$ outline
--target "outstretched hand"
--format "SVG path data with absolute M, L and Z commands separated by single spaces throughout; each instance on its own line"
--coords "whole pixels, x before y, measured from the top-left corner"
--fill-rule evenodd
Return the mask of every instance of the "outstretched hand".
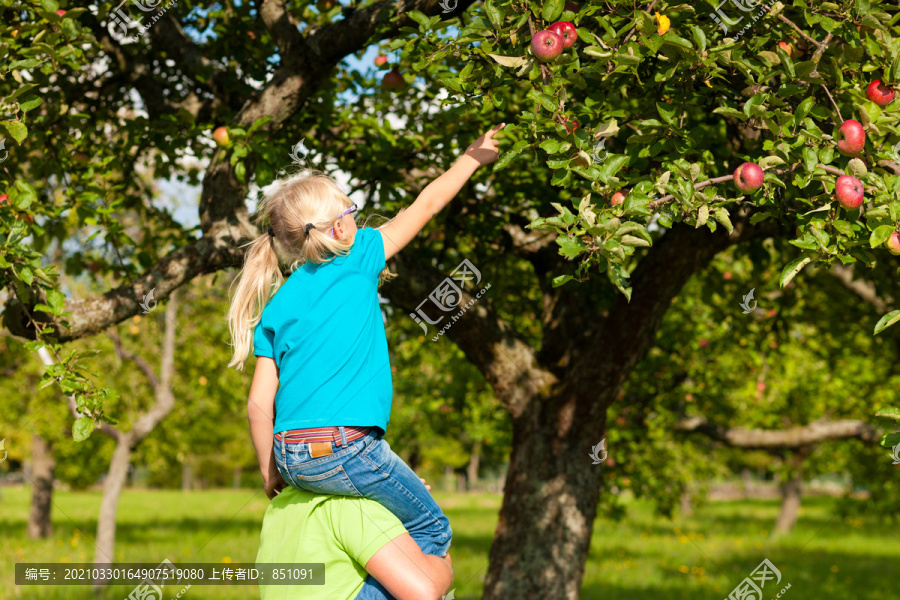
M 494 136 L 505 127 L 505 123 L 501 123 L 500 125 L 496 126 L 479 138 L 468 147 L 464 154 L 473 158 L 482 166 L 487 165 L 497 160 L 499 155 L 498 145 L 498 141 L 494 139 Z

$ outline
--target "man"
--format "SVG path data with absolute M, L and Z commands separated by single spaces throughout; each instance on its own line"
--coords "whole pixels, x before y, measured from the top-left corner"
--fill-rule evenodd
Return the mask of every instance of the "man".
M 260 600 L 375 600 L 376 595 L 357 598 L 368 575 L 375 578 L 384 595 L 377 595 L 381 599 L 393 597 L 397 600 L 440 600 L 452 583 L 452 564 L 449 554 L 444 558 L 424 554 L 397 518 L 376 501 L 359 497 L 322 495 L 288 487 L 274 497 L 264 517 L 256 563 L 324 563 L 325 585 L 260 585 Z

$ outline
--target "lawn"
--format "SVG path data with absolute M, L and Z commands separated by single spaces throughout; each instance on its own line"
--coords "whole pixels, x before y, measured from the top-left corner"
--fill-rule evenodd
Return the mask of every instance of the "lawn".
M 768 583 L 762 600 L 773 598 L 779 589 L 790 582 L 785 600 L 812 598 L 851 600 L 881 600 L 897 596 L 896 566 L 900 561 L 896 526 L 873 518 L 844 521 L 830 513 L 833 499 L 807 499 L 795 532 L 774 542 L 768 535 L 778 510 L 777 502 L 761 501 L 716 502 L 699 509 L 692 518 L 676 517 L 674 521 L 654 515 L 650 506 L 642 502 L 628 501 L 629 514 L 621 523 L 597 519 L 581 595 L 582 600 L 721 600 L 766 557 L 781 571 L 783 579 L 778 589 Z M 120 501 L 116 561 L 157 563 L 166 558 L 174 562 L 251 562 L 255 560 L 260 523 L 268 502 L 262 492 L 247 489 L 193 492 L 125 490 Z M 55 493 L 53 539 L 31 542 L 24 533 L 30 490 L 26 488 L 4 488 L 0 497 L 0 529 L 4 534 L 0 552 L 0 599 L 25 598 L 55 599 L 92 598 L 90 587 L 34 586 L 15 588 L 14 579 L 15 562 L 84 562 L 92 560 L 99 492 Z M 445 509 L 454 529 L 452 552 L 456 577 L 454 585 L 456 600 L 478 599 L 486 572 L 488 553 L 501 498 L 494 494 L 434 494 Z M 259 598 L 255 587 L 194 586 L 183 596 L 191 600 Z M 123 600 L 134 586 L 116 586 L 101 598 Z

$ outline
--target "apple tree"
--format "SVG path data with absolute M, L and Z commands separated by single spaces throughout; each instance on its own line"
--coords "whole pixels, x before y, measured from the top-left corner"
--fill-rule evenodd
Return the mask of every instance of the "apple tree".
M 284 0 L 211 6 L 200 11 L 178 2 L 142 30 L 122 24 L 112 2 L 58 14 L 56 0 L 30 0 L 3 11 L 0 41 L 9 60 L 0 65 L 0 91 L 16 143 L 2 167 L 9 207 L 0 209 L 5 325 L 11 332 L 52 350 L 61 365 L 47 371 L 44 381 L 78 397 L 80 439 L 116 416 L 103 409 L 114 392 L 88 374 L 89 356 L 66 352 L 65 342 L 88 338 L 137 314 L 151 290 L 159 302 L 198 276 L 240 265 L 242 244 L 259 235 L 252 213 L 257 190 L 277 177 L 295 143 L 304 138 L 313 147 L 312 166 L 350 174 L 348 190 L 365 194 L 367 210 L 393 214 L 408 203 L 474 139 L 495 123 L 506 122 L 499 162 L 478 174 L 412 246 L 388 265 L 400 275 L 381 291 L 403 318 L 420 310 L 429 293 L 465 257 L 493 287 L 445 335 L 481 373 L 511 419 L 513 449 L 483 597 L 577 598 L 602 487 L 603 469 L 593 469 L 587 452 L 606 434 L 608 409 L 624 399 L 622 387 L 653 345 L 666 312 L 689 279 L 725 249 L 748 254 L 759 239 L 780 240 L 794 253 L 777 269 L 781 286 L 803 284 L 803 269 L 846 266 L 886 274 L 875 282 L 896 296 L 889 249 L 898 220 L 895 103 L 881 104 L 900 80 L 894 5 L 872 2 L 758 5 L 751 14 L 734 6 L 611 3 L 580 5 L 508 1 L 442 3 L 419 0 L 308 4 Z M 183 226 L 158 200 L 154 182 L 171 178 L 200 186 L 197 227 Z M 374 44 L 393 57 L 385 90 L 374 73 L 350 68 L 344 60 Z M 63 285 L 68 278 L 103 276 L 107 291 L 81 297 Z M 883 320 L 866 326 L 880 333 L 900 317 L 886 309 Z M 77 251 L 64 242 L 74 237 L 85 242 Z

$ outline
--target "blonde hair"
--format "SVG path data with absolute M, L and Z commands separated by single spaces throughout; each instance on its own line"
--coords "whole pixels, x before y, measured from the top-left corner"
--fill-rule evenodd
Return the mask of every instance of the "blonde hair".
M 247 244 L 243 267 L 234 282 L 237 286 L 227 316 L 234 351 L 229 367 L 235 366 L 241 371 L 253 345 L 254 330 L 260 319 L 264 308 L 284 282 L 281 265 L 286 265 L 289 272 L 308 262 L 322 264 L 349 253 L 356 237 L 340 240 L 329 236 L 329 231 L 341 213 L 352 206 L 353 202 L 340 188 L 334 179 L 317 170 L 307 170 L 274 182 L 268 187 L 253 222 L 260 228 L 267 224 L 273 231 L 274 238 L 266 232 Z M 379 277 L 379 284 L 396 276 L 385 267 Z M 306 233 L 306 224 L 313 224 L 315 228 Z

